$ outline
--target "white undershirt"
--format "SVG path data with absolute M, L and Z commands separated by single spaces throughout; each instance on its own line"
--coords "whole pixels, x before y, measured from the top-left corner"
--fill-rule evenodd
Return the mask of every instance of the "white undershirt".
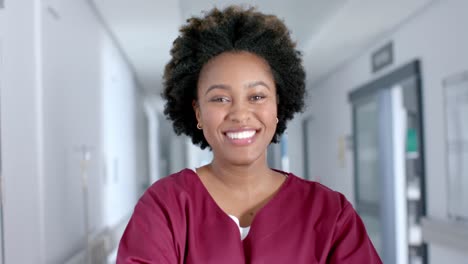
M 239 220 L 236 216 L 230 215 L 228 216 L 236 223 L 238 227 L 240 232 L 241 240 L 244 240 L 247 235 L 248 235 L 250 228 L 250 226 L 246 227 L 241 227 L 239 221 Z

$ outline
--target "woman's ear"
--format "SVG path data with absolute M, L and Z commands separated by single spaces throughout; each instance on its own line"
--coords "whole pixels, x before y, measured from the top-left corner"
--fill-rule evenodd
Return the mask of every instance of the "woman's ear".
M 198 101 L 194 99 L 192 102 L 192 106 L 195 113 L 196 118 L 198 123 L 200 123 L 200 110 L 199 106 Z

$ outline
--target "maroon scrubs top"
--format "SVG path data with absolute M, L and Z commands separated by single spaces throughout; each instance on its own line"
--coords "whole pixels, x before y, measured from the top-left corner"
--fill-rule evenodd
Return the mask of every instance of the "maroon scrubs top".
M 146 191 L 137 204 L 119 245 L 117 263 L 200 264 L 241 264 L 330 263 L 382 263 L 367 234 L 362 221 L 353 208 L 343 195 L 315 182 L 306 181 L 290 173 L 277 193 L 256 215 L 246 238 L 241 240 L 238 226 L 215 202 L 195 172 L 189 169 L 185 169 L 177 173 L 157 181 Z

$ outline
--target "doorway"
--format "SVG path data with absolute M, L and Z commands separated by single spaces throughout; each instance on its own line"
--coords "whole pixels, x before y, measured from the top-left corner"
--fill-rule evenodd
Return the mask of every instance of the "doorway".
M 425 214 L 425 187 L 422 109 L 422 103 L 420 65 L 418 61 L 414 61 L 376 80 L 355 89 L 349 95 L 353 111 L 353 133 L 354 169 L 356 208 L 363 220 L 371 238 L 384 263 L 411 264 L 423 264 L 427 263 L 426 247 L 422 240 L 421 229 L 421 219 Z

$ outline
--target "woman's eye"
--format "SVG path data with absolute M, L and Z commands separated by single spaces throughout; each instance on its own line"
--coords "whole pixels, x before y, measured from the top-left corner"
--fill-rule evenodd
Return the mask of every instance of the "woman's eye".
M 210 100 L 213 102 L 220 102 L 222 103 L 229 102 L 229 99 L 224 97 L 216 97 Z
M 252 102 L 253 101 L 257 101 L 261 100 L 265 98 L 265 96 L 261 95 L 255 95 L 251 97 Z

